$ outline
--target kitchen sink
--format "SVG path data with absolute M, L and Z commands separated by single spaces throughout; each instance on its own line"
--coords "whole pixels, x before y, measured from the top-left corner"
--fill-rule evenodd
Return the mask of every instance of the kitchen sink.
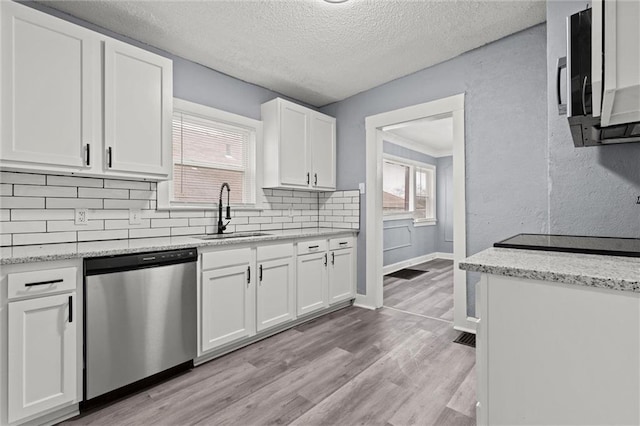
M 271 235 L 272 234 L 261 232 L 243 232 L 235 233 L 229 232 L 231 233 L 217 234 L 210 234 L 202 236 L 196 237 L 203 240 L 226 239 L 239 238 L 243 238 L 263 236 Z

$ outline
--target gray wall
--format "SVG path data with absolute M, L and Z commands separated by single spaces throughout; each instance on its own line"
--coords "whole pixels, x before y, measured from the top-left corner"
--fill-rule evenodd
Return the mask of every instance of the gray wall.
M 385 220 L 383 228 L 383 264 L 384 266 L 432 253 L 437 251 L 438 243 L 438 231 L 437 226 L 414 226 L 413 219 L 400 219 L 396 220 Z M 383 152 L 395 156 L 433 165 L 437 167 L 438 159 L 422 153 L 385 141 L 383 147 Z M 436 198 L 436 207 L 438 202 L 438 198 Z
M 323 112 L 337 117 L 338 158 L 337 179 L 339 188 L 352 188 L 365 181 L 365 117 L 465 92 L 466 186 L 466 208 L 467 253 L 472 254 L 491 246 L 493 242 L 520 232 L 546 232 L 548 228 L 547 161 L 546 26 L 542 24 L 477 49 L 450 60 L 322 108 Z M 358 250 L 358 293 L 365 293 L 365 250 Z M 474 284 L 478 277 L 472 274 L 469 280 L 469 314 L 475 314 Z M 361 223 L 366 223 L 366 193 L 361 200 Z M 363 226 L 358 238 L 359 247 L 365 247 L 367 236 Z
M 555 67 L 557 58 L 566 55 L 565 17 L 584 8 L 585 3 L 570 1 L 549 1 L 547 5 L 548 34 L 547 41 L 549 185 L 549 204 L 550 232 L 561 234 L 592 235 L 630 237 L 640 237 L 640 205 L 634 204 L 640 193 L 640 143 L 635 143 L 598 147 L 574 148 L 565 116 L 559 116 L 557 112 L 555 88 Z
M 437 158 L 436 181 L 437 188 L 436 191 L 437 229 L 437 244 L 436 251 L 443 253 L 453 253 L 453 235 L 454 231 L 453 222 L 453 156 Z

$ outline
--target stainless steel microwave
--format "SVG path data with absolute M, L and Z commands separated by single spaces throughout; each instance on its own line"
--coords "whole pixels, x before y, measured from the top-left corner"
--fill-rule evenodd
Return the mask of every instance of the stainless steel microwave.
M 592 7 L 567 17 L 567 56 L 558 60 L 557 77 L 557 95 L 560 114 L 566 112 L 575 147 L 594 146 L 631 142 L 640 142 L 640 121 L 632 119 L 637 117 L 630 114 L 632 121 L 627 118 L 628 122 L 612 123 L 616 121 L 625 121 L 624 118 L 611 120 L 605 126 L 603 118 L 605 112 L 603 102 L 610 96 L 615 96 L 615 90 L 606 92 L 602 82 L 606 80 L 604 75 L 606 68 L 605 56 L 606 52 L 603 48 L 606 44 L 603 37 L 607 34 L 604 27 L 608 24 L 604 19 L 605 10 L 600 1 L 598 13 L 592 13 Z M 636 92 L 625 89 L 625 93 L 618 89 L 618 105 L 620 99 L 627 100 L 626 109 L 640 110 L 640 97 Z M 567 85 L 566 104 L 562 104 L 561 81 L 561 70 L 566 67 Z M 618 63 L 627 64 L 618 58 Z

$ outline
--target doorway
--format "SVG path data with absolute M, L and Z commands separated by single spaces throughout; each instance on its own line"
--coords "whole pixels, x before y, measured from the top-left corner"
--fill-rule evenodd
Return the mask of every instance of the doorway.
M 383 261 L 383 143 L 382 130 L 418 120 L 432 120 L 438 117 L 450 117 L 452 130 L 453 208 L 453 285 L 454 300 L 453 325 L 455 329 L 462 331 L 475 332 L 475 319 L 467 316 L 467 292 L 466 273 L 458 268 L 458 263 L 466 257 L 465 164 L 464 110 L 464 93 L 425 103 L 366 117 L 366 184 L 367 192 L 365 196 L 366 216 L 365 231 L 367 240 L 366 249 L 366 295 L 358 295 L 357 304 L 377 308 L 382 307 L 384 299 L 383 278 L 384 272 Z

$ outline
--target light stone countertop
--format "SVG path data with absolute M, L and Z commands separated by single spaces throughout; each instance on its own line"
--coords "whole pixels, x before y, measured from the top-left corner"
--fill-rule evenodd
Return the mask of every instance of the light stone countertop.
M 322 238 L 348 234 L 357 234 L 358 230 L 346 229 L 318 228 L 305 228 L 280 231 L 264 231 L 268 235 L 237 238 L 203 240 L 193 236 L 167 237 L 114 240 L 87 242 L 50 244 L 27 246 L 3 247 L 0 256 L 0 265 L 94 257 L 186 248 L 192 248 L 213 247 L 240 244 L 321 237 Z
M 542 251 L 498 248 L 489 248 L 470 257 L 460 262 L 459 267 L 463 270 L 490 274 L 587 286 L 640 293 L 640 258 Z

